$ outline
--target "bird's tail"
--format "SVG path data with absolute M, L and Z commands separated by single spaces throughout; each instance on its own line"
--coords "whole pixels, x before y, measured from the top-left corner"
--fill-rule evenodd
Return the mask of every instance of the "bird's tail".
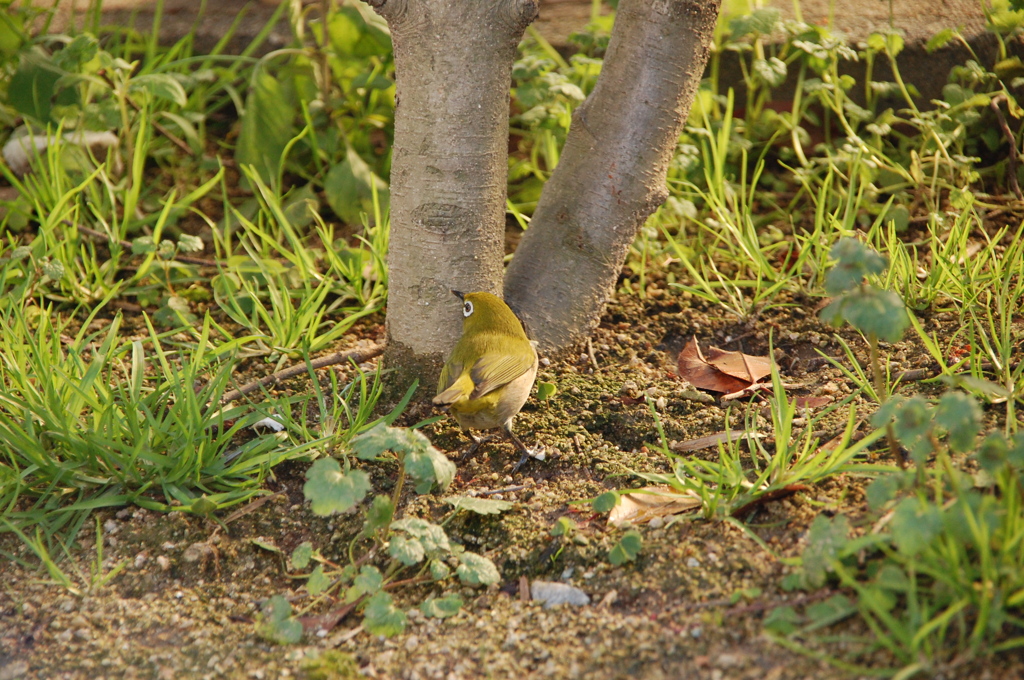
M 449 405 L 463 399 L 467 399 L 474 389 L 475 385 L 469 373 L 462 375 L 450 386 L 435 396 L 432 401 L 435 405 Z

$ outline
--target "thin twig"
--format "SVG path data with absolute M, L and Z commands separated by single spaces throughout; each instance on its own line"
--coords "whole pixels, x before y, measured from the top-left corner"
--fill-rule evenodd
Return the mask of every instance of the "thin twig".
M 262 496 L 233 512 L 222 521 L 223 524 L 228 524 L 256 510 L 263 505 L 272 500 L 278 500 L 287 498 L 284 493 L 276 493 Z
M 592 343 L 592 340 L 589 336 L 587 339 L 587 345 L 589 358 L 593 367 L 594 373 L 599 372 L 599 366 L 597 362 Z
M 810 487 L 803 484 L 791 484 L 784 487 L 768 492 L 757 498 L 741 506 L 730 513 L 732 517 L 740 519 L 756 508 L 764 504 L 775 501 L 794 494 L 801 491 L 807 491 Z
M 485 491 L 476 492 L 476 497 L 494 495 L 498 494 L 518 492 L 527 488 L 526 485 L 519 485 L 515 486 L 512 486 L 500 489 Z
M 283 381 L 305 373 L 309 368 L 318 369 L 347 362 L 352 359 L 356 364 L 361 364 L 380 355 L 384 350 L 384 344 L 377 344 L 365 349 L 335 353 L 309 362 L 308 367 L 306 363 L 298 364 L 243 385 L 237 389 L 224 394 L 221 398 L 221 403 L 230 402 L 267 385 L 277 384 Z

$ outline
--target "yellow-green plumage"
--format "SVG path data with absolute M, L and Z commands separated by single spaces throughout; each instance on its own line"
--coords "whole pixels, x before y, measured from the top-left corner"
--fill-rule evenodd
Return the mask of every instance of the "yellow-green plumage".
M 480 292 L 465 294 L 451 291 L 463 300 L 463 331 L 441 373 L 435 404 L 447 405 L 460 426 L 466 430 L 501 428 L 524 454 L 516 468 L 526 460 L 528 453 L 525 447 L 511 431 L 513 418 L 521 409 L 531 391 L 537 370 L 537 355 L 519 320 L 501 299 L 489 293 Z

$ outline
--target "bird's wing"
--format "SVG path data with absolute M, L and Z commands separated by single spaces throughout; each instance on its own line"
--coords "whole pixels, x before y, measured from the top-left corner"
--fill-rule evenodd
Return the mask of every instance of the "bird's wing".
M 475 387 L 471 381 L 459 381 L 463 373 L 463 363 L 448 362 L 443 366 L 438 385 L 438 394 L 431 400 L 436 404 L 450 404 L 463 396 L 467 396 Z
M 536 357 L 531 348 L 527 345 L 524 350 L 509 354 L 488 354 L 478 359 L 471 369 L 470 374 L 475 387 L 469 398 L 474 399 L 480 398 L 488 393 L 505 385 L 529 371 L 534 365 Z

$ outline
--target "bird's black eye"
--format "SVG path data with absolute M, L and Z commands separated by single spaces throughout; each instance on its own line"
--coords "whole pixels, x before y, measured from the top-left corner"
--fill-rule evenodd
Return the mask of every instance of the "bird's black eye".
M 464 317 L 468 317 L 472 314 L 474 310 L 473 303 L 470 301 L 464 301 L 464 307 L 463 311 Z

